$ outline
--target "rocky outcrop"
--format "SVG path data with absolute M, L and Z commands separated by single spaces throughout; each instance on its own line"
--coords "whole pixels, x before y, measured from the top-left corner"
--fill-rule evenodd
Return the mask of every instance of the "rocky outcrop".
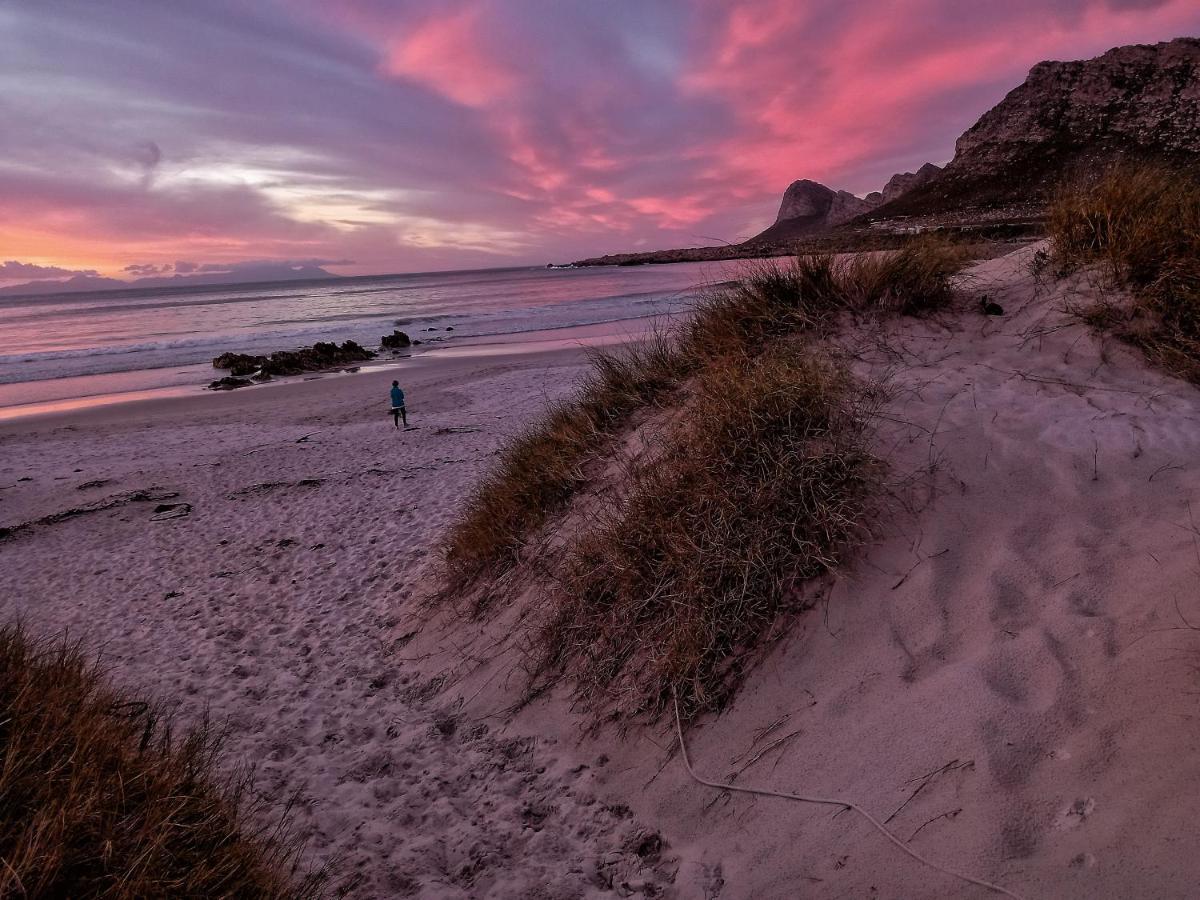
M 817 236 L 872 212 L 880 206 L 932 181 L 942 172 L 941 168 L 931 163 L 927 163 L 915 172 L 898 173 L 889 180 L 883 190 L 870 193 L 861 198 L 844 190 L 835 190 L 817 182 L 805 179 L 793 182 L 785 191 L 775 223 L 769 228 L 745 243 L 752 245 L 762 245 Z
M 846 191 L 836 191 L 814 181 L 804 179 L 793 182 L 785 191 L 775 223 L 800 219 L 808 220 L 826 226 L 839 224 L 869 210 L 871 206 L 868 202 Z
M 391 335 L 384 335 L 381 339 L 381 346 L 386 349 L 402 349 L 410 347 L 412 343 L 411 339 L 405 332 L 395 329 Z
M 272 376 L 285 376 L 334 368 L 375 358 L 376 354 L 349 340 L 340 345 L 332 342 L 318 342 L 311 347 L 290 351 L 278 351 L 267 356 L 232 353 L 225 353 L 213 359 L 213 367 L 231 370 L 231 376 L 209 385 L 214 389 L 229 389 L 248 385 L 230 383 L 223 387 L 217 387 L 219 383 L 233 382 L 253 373 L 256 380 L 268 380 Z
M 268 361 L 268 357 L 231 352 L 227 352 L 213 359 L 212 363 L 214 368 L 230 370 L 230 375 L 234 377 L 242 377 L 250 375 L 260 370 Z
M 803 178 L 794 182 L 786 189 L 774 224 L 767 230 L 751 239 L 748 243 L 766 243 L 782 240 L 794 240 L 802 237 L 821 233 L 870 211 L 877 205 L 878 201 L 862 198 L 843 190 L 834 190 L 820 183 Z
M 927 184 L 942 172 L 942 168 L 931 163 L 926 163 L 915 172 L 898 173 L 892 176 L 884 187 L 881 193 L 877 193 L 880 202 L 889 202 L 912 190 Z M 874 194 L 867 197 L 877 196 Z
M 1147 159 L 1194 165 L 1200 158 L 1200 39 L 1182 38 L 1155 45 L 1134 45 L 1116 48 L 1092 60 L 1064 62 L 1042 62 L 1032 68 L 1027 78 L 957 140 L 954 158 L 940 174 L 875 211 L 872 216 L 923 214 L 972 206 L 997 206 L 1022 202 L 1042 202 L 1065 175 L 1095 171 L 1115 160 Z

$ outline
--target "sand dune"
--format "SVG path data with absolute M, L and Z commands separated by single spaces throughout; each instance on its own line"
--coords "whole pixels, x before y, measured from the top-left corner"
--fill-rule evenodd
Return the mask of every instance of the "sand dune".
M 1029 897 L 1190 897 L 1198 866 L 1186 849 L 1193 810 L 1189 788 L 1200 772 L 1194 749 L 1195 660 L 1200 649 L 1199 544 L 1190 502 L 1200 482 L 1194 461 L 1200 446 L 1195 388 L 1153 372 L 1128 348 L 1101 341 L 1060 312 L 1064 302 L 1097 289 L 1088 282 L 1041 283 L 1030 272 L 1035 247 L 972 268 L 964 286 L 1003 305 L 1004 318 L 966 314 L 857 330 L 845 343 L 864 374 L 889 376 L 896 392 L 876 440 L 891 469 L 891 491 L 872 544 L 752 675 L 730 711 L 692 730 L 691 753 L 698 770 L 716 780 L 855 800 L 921 853 Z M 675 889 L 684 897 L 937 897 L 987 895 L 907 859 L 857 818 L 821 807 L 717 792 L 691 782 L 674 754 L 669 722 L 622 741 L 608 732 L 580 744 L 581 755 L 602 747 L 615 761 L 604 787 L 627 792 L 635 812 L 662 827 L 681 863 Z M 517 717 L 512 733 L 573 734 L 565 697 L 541 701 Z M 486 688 L 468 707 L 481 716 L 504 702 L 509 691 Z M 467 697 L 508 661 L 498 658 L 463 682 Z
M 678 758 L 671 725 L 585 735 L 564 690 L 510 713 L 524 686 L 513 604 L 483 624 L 444 617 L 446 628 L 422 627 L 411 602 L 428 591 L 434 541 L 505 438 L 567 390 L 582 369 L 577 351 L 491 359 L 455 359 L 413 370 L 406 383 L 415 430 L 396 433 L 385 416 L 387 375 L 364 375 L 236 396 L 130 407 L 0 426 L 0 525 L 36 524 L 0 541 L 3 610 L 48 631 L 66 627 L 105 654 L 117 679 L 179 702 L 183 717 L 208 709 L 231 724 L 231 760 L 257 763 L 262 791 L 279 802 L 299 790 L 298 820 L 317 863 L 340 856 L 337 882 L 350 896 L 557 897 L 631 895 L 721 898 L 986 896 L 901 854 L 858 819 L 827 808 L 719 792 L 692 782 Z M 1190 503 L 1200 487 L 1200 419 L 1195 388 L 1152 371 L 1127 347 L 1101 341 L 1060 312 L 1064 302 L 1097 289 L 1084 281 L 1039 282 L 1031 248 L 973 267 L 964 286 L 1003 305 L 1000 319 L 972 312 L 858 329 L 844 343 L 864 374 L 889 377 L 895 390 L 875 441 L 891 472 L 874 539 L 750 676 L 730 710 L 693 728 L 688 741 L 696 770 L 717 781 L 852 798 L 923 855 L 1002 885 L 1022 897 L 1190 897 L 1199 875 L 1190 790 L 1200 773 L 1194 696 L 1200 637 L 1200 528 Z M 129 491 L 176 491 L 190 514 L 152 522 L 155 501 L 103 502 Z M 99 508 L 51 523 L 36 521 L 88 503 Z

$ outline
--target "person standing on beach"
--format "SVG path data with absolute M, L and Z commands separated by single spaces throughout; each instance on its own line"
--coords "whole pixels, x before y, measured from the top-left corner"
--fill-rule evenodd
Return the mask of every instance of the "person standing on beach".
M 403 391 L 399 386 L 398 381 L 393 381 L 390 392 L 391 404 L 391 409 L 394 419 L 395 427 L 399 429 L 401 420 L 403 420 L 404 425 L 407 429 L 407 422 L 405 404 L 405 396 Z

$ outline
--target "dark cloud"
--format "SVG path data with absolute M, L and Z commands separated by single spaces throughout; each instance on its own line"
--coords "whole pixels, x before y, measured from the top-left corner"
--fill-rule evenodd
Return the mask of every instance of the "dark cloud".
M 60 279 L 75 276 L 94 276 L 98 274 L 95 270 L 76 270 L 63 268 L 55 266 L 44 266 L 11 260 L 0 263 L 0 281 L 25 280 L 31 281 L 49 279 Z
M 129 273 L 136 276 L 142 276 L 162 274 L 173 271 L 173 267 L 168 264 L 163 265 L 147 264 L 131 264 L 124 267 L 122 271 Z

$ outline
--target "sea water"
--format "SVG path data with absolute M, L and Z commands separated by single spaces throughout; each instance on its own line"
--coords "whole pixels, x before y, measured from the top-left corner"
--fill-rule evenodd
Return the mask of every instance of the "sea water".
M 381 337 L 397 328 L 434 346 L 463 337 L 507 335 L 648 317 L 672 316 L 690 307 L 699 288 L 735 276 L 740 262 L 568 269 L 520 268 L 344 278 L 311 281 L 73 293 L 27 297 L 0 297 L 0 408 L 126 393 L 135 397 L 169 386 L 201 386 L 223 373 L 213 370 L 210 360 L 224 351 L 264 354 L 325 341 L 353 340 L 369 348 L 377 348 Z

